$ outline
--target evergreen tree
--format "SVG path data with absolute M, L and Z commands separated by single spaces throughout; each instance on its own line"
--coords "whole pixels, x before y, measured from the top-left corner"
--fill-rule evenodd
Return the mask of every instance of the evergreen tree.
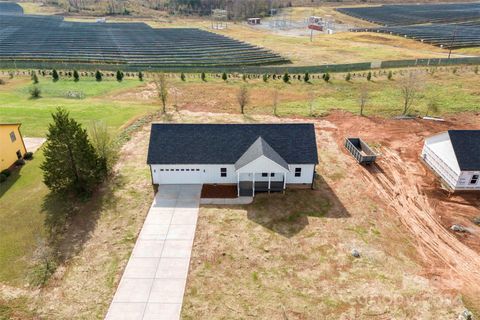
M 245 81 L 246 81 L 246 75 L 244 74 L 242 74 L 242 80 Z
M 122 81 L 124 77 L 124 73 L 122 71 L 118 70 L 117 70 L 116 74 L 116 78 L 118 82 L 122 82 Z
M 202 81 L 206 81 L 206 75 L 203 71 L 201 74 L 201 79 Z
M 57 82 L 59 79 L 59 75 L 57 71 L 55 70 L 57 69 L 53 69 L 52 74 L 52 78 L 53 82 Z
M 268 80 L 268 74 L 263 74 L 263 82 L 267 82 Z
M 95 73 L 95 77 L 97 82 L 103 81 L 102 80 L 103 75 L 102 74 L 98 69 Z
M 73 77 L 75 82 L 78 82 L 80 78 L 79 74 L 77 70 L 74 70 L 73 73 Z
M 222 75 L 222 80 L 227 81 L 228 78 L 226 73 L 224 71 Z
M 347 82 L 351 80 L 351 75 L 349 71 L 345 77 L 345 79 Z
M 392 71 L 389 71 L 387 76 L 388 80 L 392 80 L 393 79 L 393 75 Z
M 474 71 L 475 74 L 478 74 L 479 71 L 479 67 L 477 66 L 475 66 Z
M 38 77 L 35 71 L 32 72 L 32 77 L 31 77 L 34 84 L 38 84 L 39 80 L 38 81 Z
M 288 72 L 285 72 L 284 76 L 283 74 L 283 79 L 284 83 L 289 83 L 290 79 L 290 74 L 289 76 Z
M 49 126 L 46 145 L 44 151 L 45 158 L 41 166 L 43 173 L 44 182 L 52 192 L 66 193 L 72 191 L 80 195 L 89 195 L 104 178 L 106 174 L 105 170 L 106 166 L 98 156 L 89 140 L 86 130 L 82 128 L 80 124 L 69 116 L 68 112 L 64 109 L 58 108 L 56 113 L 52 114 L 53 122 Z
M 326 73 L 325 73 L 323 78 L 325 82 L 329 82 L 330 78 L 330 76 L 328 72 Z
M 310 77 L 308 72 L 306 72 L 303 79 L 304 81 L 304 82 L 308 83 L 310 81 Z
M 373 74 L 369 71 L 367 75 L 367 81 L 371 81 L 372 75 Z
M 139 81 L 143 81 L 143 73 L 141 71 L 138 73 L 138 77 Z
M 181 80 L 183 81 L 186 81 L 186 77 L 184 73 L 182 71 L 180 78 L 181 76 Z

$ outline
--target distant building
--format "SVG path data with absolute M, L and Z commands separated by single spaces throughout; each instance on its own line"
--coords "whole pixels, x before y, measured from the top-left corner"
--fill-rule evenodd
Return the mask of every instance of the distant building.
M 15 161 L 22 158 L 26 152 L 26 148 L 21 134 L 20 129 L 21 124 L 18 123 L 14 124 L 0 124 L 0 171 L 7 169 L 13 165 Z
M 247 21 L 248 24 L 251 25 L 257 25 L 261 24 L 261 18 L 248 18 Z
M 432 168 L 435 173 L 439 175 L 450 188 L 455 191 L 466 190 L 480 190 L 480 130 L 449 130 L 449 131 L 437 134 L 426 139 L 424 145 L 422 152 L 422 158 L 428 166 Z

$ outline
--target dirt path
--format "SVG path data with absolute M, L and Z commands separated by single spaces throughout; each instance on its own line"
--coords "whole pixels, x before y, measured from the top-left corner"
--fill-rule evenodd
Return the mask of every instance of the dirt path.
M 471 292 L 480 292 L 480 256 L 474 251 L 462 243 L 453 235 L 434 217 L 438 214 L 429 202 L 428 198 L 422 190 L 418 183 L 418 178 L 414 175 L 408 174 L 408 170 L 403 167 L 412 165 L 402 160 L 398 154 L 387 148 L 382 148 L 382 157 L 376 166 L 364 171 L 362 178 L 369 184 L 375 187 L 377 194 L 385 201 L 411 233 L 416 241 L 419 252 L 425 260 L 440 260 L 453 271 L 458 274 L 458 279 L 462 281 L 458 283 L 459 289 L 466 289 Z

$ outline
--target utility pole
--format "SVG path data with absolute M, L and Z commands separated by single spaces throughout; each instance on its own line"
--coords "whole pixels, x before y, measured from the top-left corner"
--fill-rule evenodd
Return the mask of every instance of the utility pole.
M 457 35 L 457 27 L 459 26 L 456 26 L 453 33 L 452 38 L 452 40 L 450 44 L 448 59 L 450 59 L 452 50 L 452 47 L 454 43 L 456 35 Z

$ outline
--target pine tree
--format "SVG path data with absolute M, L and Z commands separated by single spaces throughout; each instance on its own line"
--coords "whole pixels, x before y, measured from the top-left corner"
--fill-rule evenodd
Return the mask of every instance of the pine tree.
M 475 66 L 474 71 L 475 74 L 478 74 L 479 71 L 479 67 L 477 66 Z
M 369 71 L 367 75 L 367 81 L 371 81 L 372 75 L 373 74 Z
M 325 73 L 323 78 L 325 82 L 329 82 L 330 78 L 330 76 L 328 72 L 326 73 Z
M 284 76 L 283 74 L 283 79 L 284 83 L 289 83 L 290 79 L 290 74 L 289 76 L 288 72 L 285 72 Z
M 186 77 L 184 73 L 182 71 L 180 78 L 181 76 L 181 80 L 183 81 L 186 81 Z
M 138 77 L 139 81 L 143 81 L 143 73 L 141 71 L 138 73 Z
M 206 75 L 203 71 L 201 74 L 201 79 L 202 81 L 206 81 Z
M 52 192 L 65 193 L 73 191 L 79 195 L 89 195 L 104 178 L 106 174 L 106 165 L 98 156 L 88 138 L 87 132 L 78 122 L 71 118 L 65 109 L 58 108 L 56 113 L 52 114 L 53 122 L 49 126 L 47 137 L 47 141 L 44 151 L 45 158 L 41 166 L 44 182 Z
M 124 77 L 124 75 L 122 71 L 118 70 L 117 70 L 116 74 L 116 78 L 118 82 L 122 82 L 122 81 Z
M 226 73 L 224 71 L 222 75 L 222 80 L 227 81 L 228 78 Z
M 308 72 L 306 72 L 303 79 L 304 81 L 304 82 L 308 83 L 310 81 L 310 77 Z
M 75 82 L 78 82 L 80 78 L 79 74 L 77 70 L 74 70 L 73 73 L 73 77 Z
M 388 80 L 392 80 L 393 79 L 393 75 L 392 71 L 389 71 L 387 77 Z
M 98 69 L 95 73 L 95 77 L 97 82 L 103 81 L 102 80 L 103 75 L 102 74 Z
M 268 80 L 268 74 L 263 74 L 263 82 L 267 82 Z
M 351 80 L 351 75 L 349 71 L 345 77 L 345 79 L 347 82 Z
M 53 69 L 52 72 L 52 78 L 53 82 L 57 82 L 59 79 L 59 75 L 57 71 L 55 70 L 57 69 Z
M 245 83 L 247 79 L 246 77 L 246 74 L 242 74 L 242 79 Z

